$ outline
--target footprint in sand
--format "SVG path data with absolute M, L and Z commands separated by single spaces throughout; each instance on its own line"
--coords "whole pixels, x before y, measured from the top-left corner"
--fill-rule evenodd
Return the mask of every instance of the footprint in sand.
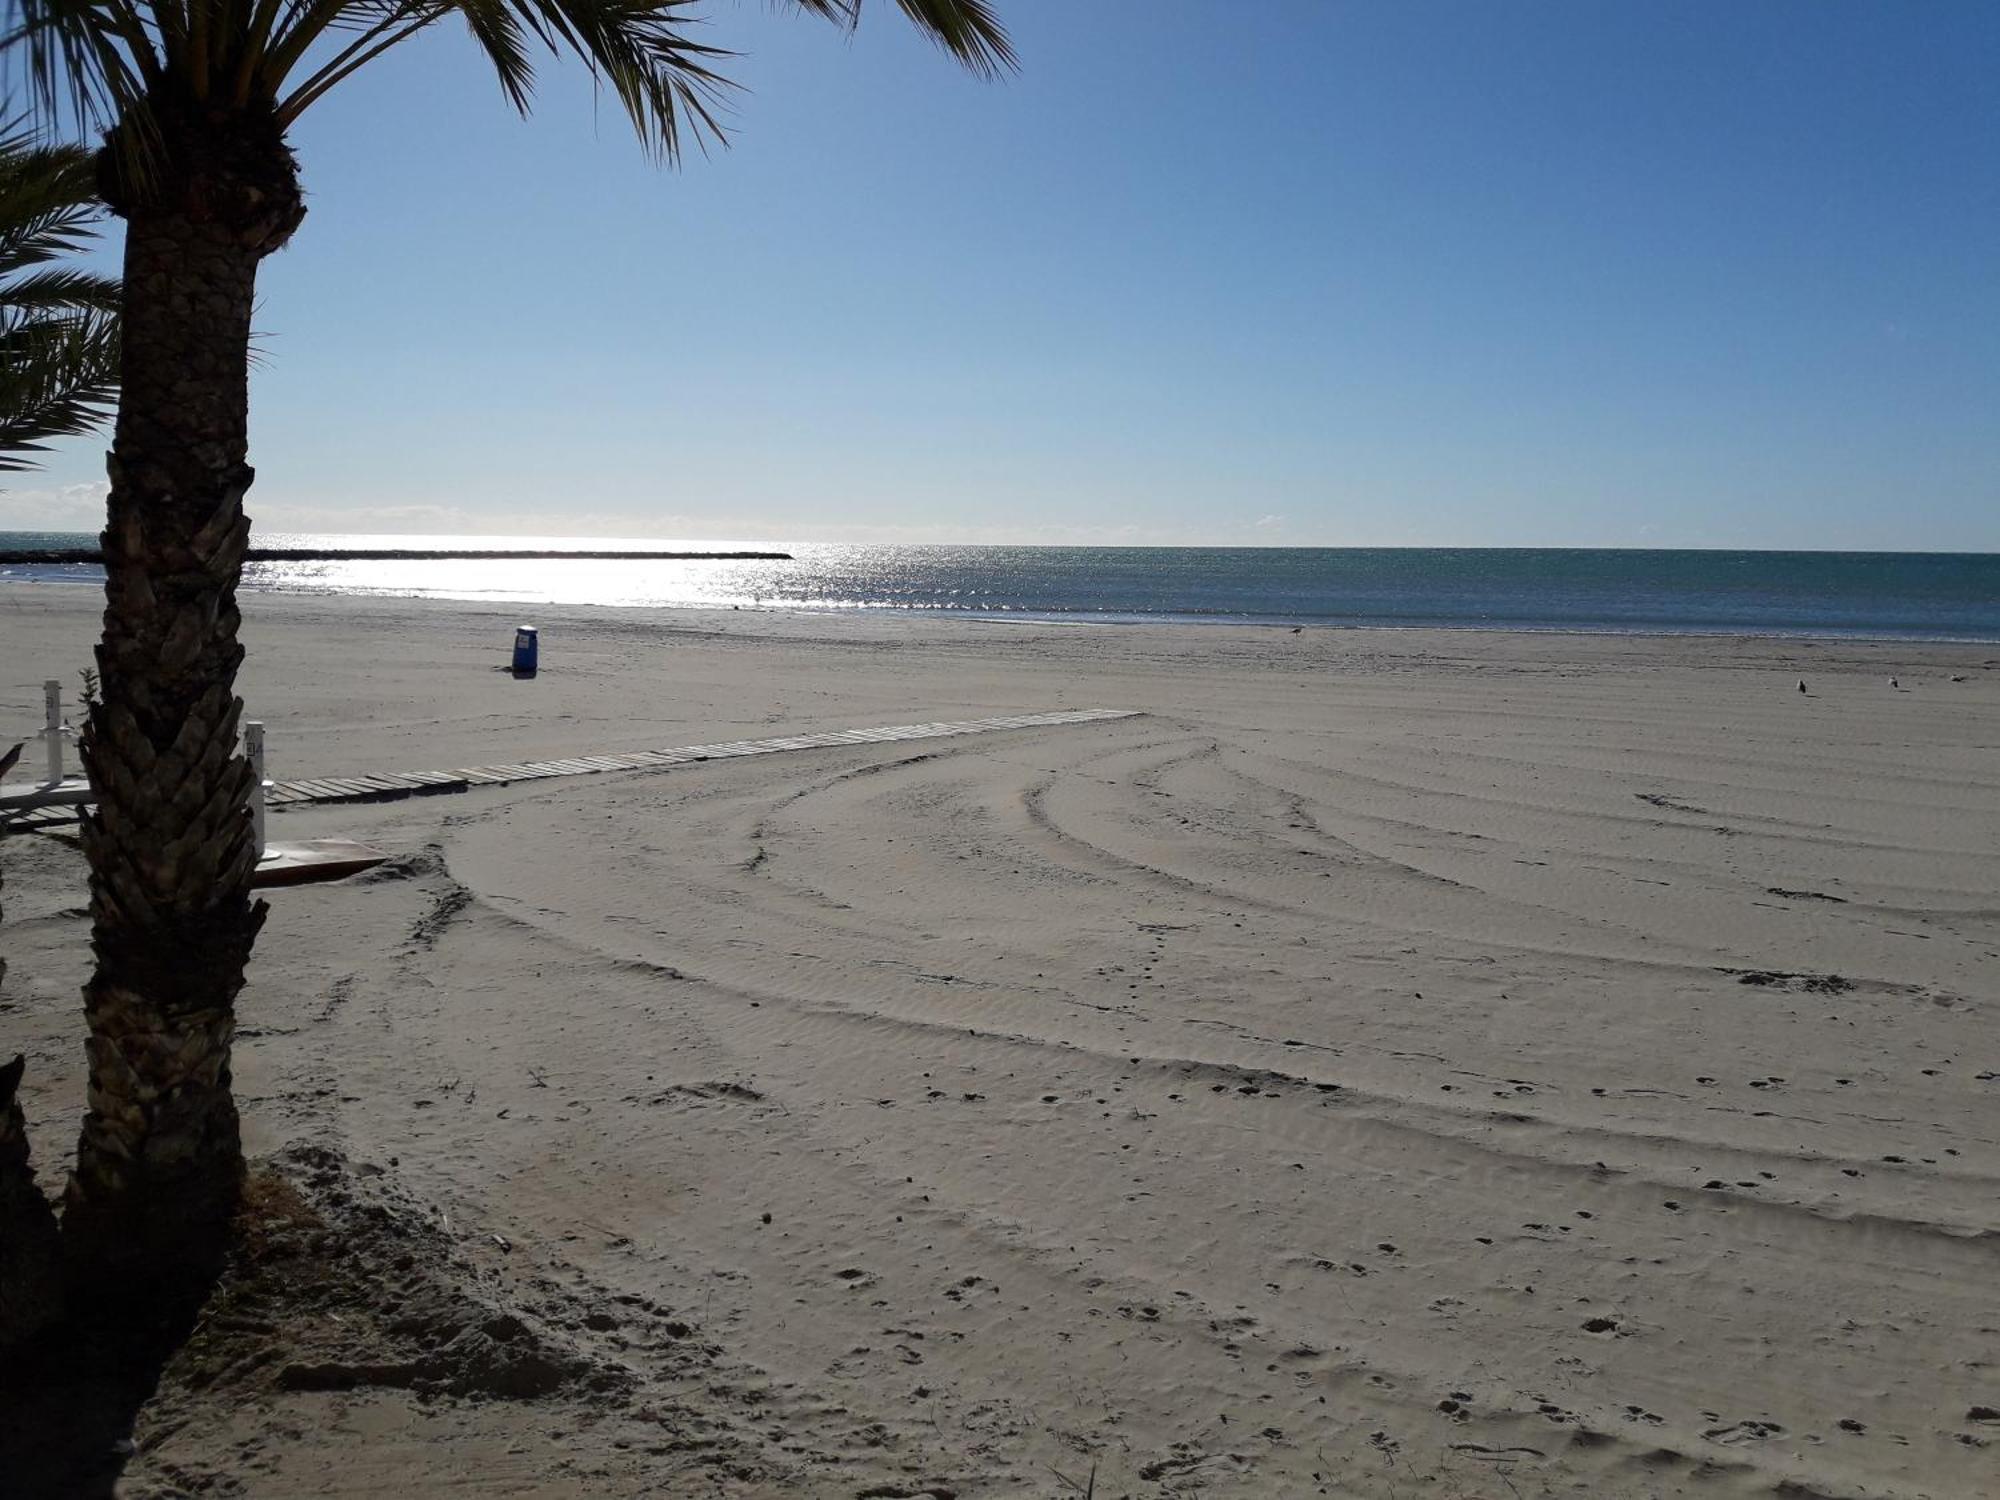
M 1709 1441 L 1727 1445 L 1737 1445 L 1764 1441 L 1783 1434 L 1785 1429 L 1777 1423 L 1756 1419 L 1747 1420 L 1703 1430 L 1702 1436 Z

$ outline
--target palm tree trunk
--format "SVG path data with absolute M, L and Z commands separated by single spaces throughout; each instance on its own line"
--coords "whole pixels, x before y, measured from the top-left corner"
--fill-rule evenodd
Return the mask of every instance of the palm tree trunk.
M 129 1264 L 148 1278 L 200 1277 L 216 1269 L 243 1175 L 238 1119 L 229 1084 L 235 1001 L 265 908 L 248 895 L 256 857 L 248 809 L 252 772 L 238 749 L 238 583 L 247 537 L 247 370 L 256 267 L 302 217 L 295 167 L 276 132 L 225 133 L 206 121 L 192 133 L 165 128 L 166 145 L 141 194 L 119 191 L 118 160 L 107 147 L 107 197 L 126 220 L 121 398 L 109 468 L 104 635 L 97 651 L 102 697 L 91 709 L 81 749 L 97 803 L 82 832 L 90 870 L 94 973 L 87 986 L 89 1101 L 64 1212 L 64 1238 L 81 1265 Z

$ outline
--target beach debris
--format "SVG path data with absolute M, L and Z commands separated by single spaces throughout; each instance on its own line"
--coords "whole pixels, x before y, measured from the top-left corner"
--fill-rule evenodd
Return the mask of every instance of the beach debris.
M 1796 990 L 1806 993 L 1831 995 L 1845 993 L 1855 988 L 1854 982 L 1839 974 L 1765 970 L 1746 970 L 1729 967 L 1718 967 L 1716 972 L 1734 977 L 1742 985 Z
M 1702 815 L 1712 815 L 1709 810 L 1663 794 L 1655 793 L 1633 793 L 1637 799 L 1660 808 Z
M 1845 898 L 1818 891 L 1771 886 L 1766 888 L 1768 894 L 1793 899 L 1814 900 L 1836 904 L 1849 904 Z

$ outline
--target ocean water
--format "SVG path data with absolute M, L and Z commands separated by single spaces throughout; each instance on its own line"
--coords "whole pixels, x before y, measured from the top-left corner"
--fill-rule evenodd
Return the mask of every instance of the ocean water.
M 1213 623 L 1905 638 L 2000 641 L 2000 555 L 1678 550 L 1379 548 L 1193 548 L 910 546 L 801 544 L 788 562 L 483 561 L 453 560 L 255 564 L 246 570 L 246 589 L 555 604 L 898 611 L 1075 622 L 1187 621 Z M 275 547 L 770 548 L 768 543 L 587 539 L 259 534 L 256 544 Z M 101 576 L 94 566 L 0 565 L 0 580 L 92 584 Z M 91 546 L 94 538 L 48 533 L 0 534 L 4 548 Z

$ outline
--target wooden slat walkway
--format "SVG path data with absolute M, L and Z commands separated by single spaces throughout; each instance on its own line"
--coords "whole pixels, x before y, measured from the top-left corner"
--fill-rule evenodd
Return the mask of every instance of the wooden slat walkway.
M 938 739 L 1014 729 L 1075 724 L 1133 717 L 1136 710 L 1086 709 L 871 728 L 484 767 L 268 782 L 264 793 L 269 809 L 316 804 L 391 801 L 408 797 L 463 792 L 474 786 L 496 786 L 541 779 L 663 767 L 728 758 L 897 741 Z M 0 811 L 0 835 L 78 820 L 78 806 L 74 803 Z

